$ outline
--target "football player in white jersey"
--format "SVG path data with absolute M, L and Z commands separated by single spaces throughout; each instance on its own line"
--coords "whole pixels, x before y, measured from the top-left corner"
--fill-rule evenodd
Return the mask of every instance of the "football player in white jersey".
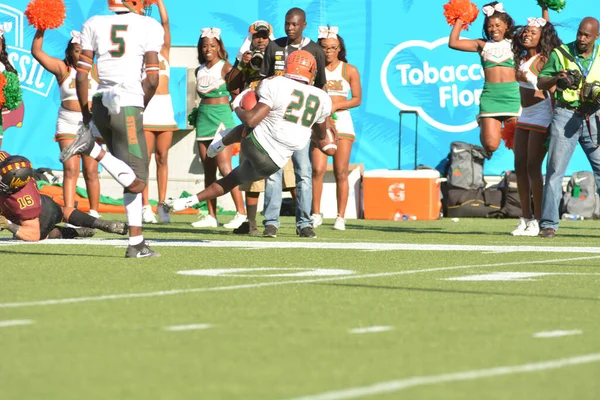
M 116 14 L 95 16 L 85 21 L 81 34 L 82 51 L 77 65 L 76 88 L 83 116 L 84 131 L 88 131 L 87 125 L 92 119 L 102 135 L 111 154 L 105 152 L 90 139 L 89 131 L 80 135 L 76 141 L 61 151 L 61 162 L 77 154 L 86 154 L 96 159 L 124 188 L 124 200 L 129 227 L 129 245 L 124 257 L 131 258 L 155 257 L 160 255 L 147 247 L 142 234 L 142 192 L 146 186 L 148 177 L 148 157 L 141 113 L 156 91 L 159 79 L 159 67 L 158 54 L 162 47 L 164 38 L 164 28 L 154 19 L 144 16 L 144 0 L 108 0 L 109 9 Z M 96 95 L 93 99 L 91 114 L 88 105 L 88 72 L 95 56 L 100 83 Z M 144 66 L 147 77 L 142 83 L 142 70 Z
M 231 143 L 240 142 L 246 158 L 242 164 L 234 169 L 230 174 L 214 183 L 196 195 L 185 198 L 169 199 L 165 204 L 169 211 L 180 211 L 203 201 L 221 196 L 240 184 L 266 178 L 276 172 L 284 166 L 296 150 L 305 148 L 313 136 L 317 140 L 326 138 L 327 132 L 326 121 L 331 111 L 332 102 L 330 97 L 325 91 L 312 85 L 316 72 L 316 61 L 313 55 L 303 50 L 298 50 L 291 53 L 287 59 L 284 76 L 276 76 L 263 80 L 257 90 L 258 102 L 252 110 L 245 110 L 240 107 L 243 97 L 250 89 L 240 94 L 232 104 L 237 115 L 244 125 L 250 129 L 246 137 L 242 140 L 241 136 L 243 125 L 239 125 L 221 137 L 215 137 L 206 154 L 213 157 Z

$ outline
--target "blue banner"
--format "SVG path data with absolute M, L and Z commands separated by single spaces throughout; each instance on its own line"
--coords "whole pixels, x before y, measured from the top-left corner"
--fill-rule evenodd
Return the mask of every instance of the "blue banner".
M 307 12 L 307 27 L 304 34 L 316 41 L 318 25 L 339 26 L 339 33 L 345 39 L 348 59 L 360 71 L 363 90 L 362 106 L 352 110 L 357 136 L 351 159 L 352 163 L 364 163 L 367 170 L 383 168 L 396 169 L 401 155 L 402 169 L 413 169 L 415 159 L 415 116 L 403 117 L 401 149 L 399 149 L 399 114 L 401 110 L 418 112 L 418 144 L 416 156 L 417 163 L 435 166 L 448 154 L 450 142 L 457 140 L 479 144 L 479 131 L 475 118 L 483 85 L 483 71 L 477 54 L 454 51 L 446 47 L 450 28 L 445 21 L 442 7 L 446 0 L 407 0 L 391 2 L 360 0 L 301 0 L 287 1 L 249 0 L 231 0 L 227 2 L 186 2 L 165 0 L 170 16 L 173 46 L 195 48 L 202 27 L 219 27 L 231 62 L 247 33 L 248 27 L 254 20 L 263 19 L 273 24 L 276 37 L 284 36 L 285 14 L 290 7 L 301 7 Z M 13 22 L 13 29 L 5 34 L 11 60 L 17 69 L 24 92 L 24 107 L 9 114 L 3 145 L 7 151 L 27 155 L 36 165 L 60 169 L 57 144 L 53 141 L 55 122 L 60 99 L 54 76 L 42 69 L 29 53 L 34 31 L 23 16 L 28 1 L 6 0 L 0 6 L 0 22 Z M 44 50 L 53 56 L 62 58 L 72 29 L 78 30 L 89 16 L 108 12 L 105 0 L 65 0 L 68 15 L 64 26 L 45 35 Z M 551 12 L 551 18 L 564 42 L 574 41 L 579 22 L 589 11 L 589 0 L 569 0 L 567 7 L 561 14 Z M 536 0 L 505 0 L 505 8 L 518 24 L 524 24 L 527 17 L 542 16 Z M 496 175 L 514 166 L 513 153 L 502 146 L 486 164 L 485 174 Z M 578 148 L 570 164 L 568 172 L 591 169 L 583 152 Z M 483 18 L 482 14 L 462 36 L 473 39 L 482 37 Z M 185 112 L 185 99 L 174 99 L 176 110 L 181 120 Z M 180 86 L 173 93 L 183 93 L 180 79 L 171 82 Z M 154 7 L 152 17 L 158 18 L 158 10 Z M 487 1 L 475 1 L 480 7 Z

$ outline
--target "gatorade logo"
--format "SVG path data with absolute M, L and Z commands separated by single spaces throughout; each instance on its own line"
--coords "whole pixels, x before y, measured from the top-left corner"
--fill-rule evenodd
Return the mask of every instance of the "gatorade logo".
M 382 87 L 388 100 L 399 109 L 417 111 L 422 118 L 433 127 L 448 132 L 464 132 L 478 128 L 475 118 L 479 111 L 479 101 L 484 80 L 483 67 L 478 63 L 461 63 L 461 60 L 473 59 L 447 47 L 448 37 L 444 37 L 432 42 L 413 40 L 401 43 L 390 51 L 382 64 L 380 78 Z
M 457 168 L 452 171 L 452 176 L 461 176 L 463 175 L 460 169 Z
M 405 187 L 404 183 L 397 183 L 390 185 L 388 188 L 388 195 L 391 200 L 395 202 L 401 202 L 405 200 L 405 190 L 404 192 Z

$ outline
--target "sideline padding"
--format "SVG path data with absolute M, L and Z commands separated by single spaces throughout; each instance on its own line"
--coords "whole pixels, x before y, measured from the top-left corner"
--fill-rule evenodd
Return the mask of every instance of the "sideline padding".
M 40 193 L 50 197 L 58 204 L 62 207 L 64 206 L 63 190 L 61 186 L 45 185 L 40 189 Z M 122 205 L 118 205 L 108 204 L 100 202 L 100 205 L 97 211 L 100 213 L 125 213 L 125 207 Z M 75 196 L 75 201 L 79 210 L 83 212 L 89 212 L 90 208 L 90 204 L 88 198 L 81 196 L 76 193 Z M 173 214 L 197 214 L 198 210 L 190 208 L 183 211 L 175 213 Z M 153 210 L 156 214 L 156 206 L 152 206 Z

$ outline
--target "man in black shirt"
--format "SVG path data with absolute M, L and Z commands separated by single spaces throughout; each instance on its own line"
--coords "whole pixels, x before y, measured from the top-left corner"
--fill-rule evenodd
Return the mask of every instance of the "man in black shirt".
M 284 75 L 285 62 L 290 53 L 296 50 L 305 50 L 312 54 L 317 62 L 317 70 L 314 85 L 324 89 L 326 84 L 325 67 L 325 55 L 320 46 L 308 38 L 303 36 L 303 32 L 307 25 L 305 12 L 299 8 L 292 8 L 286 13 L 285 22 L 286 36 L 270 42 L 266 49 L 260 72 L 261 76 L 268 77 L 275 75 Z M 311 217 L 312 195 L 312 169 L 310 159 L 310 143 L 304 149 L 296 151 L 292 157 L 296 179 L 297 200 L 296 207 L 296 232 L 300 237 L 311 238 L 316 238 L 312 225 Z M 282 201 L 282 175 L 281 170 L 266 179 L 264 210 L 265 219 L 263 236 L 270 237 L 276 237 L 279 226 L 279 217 Z

